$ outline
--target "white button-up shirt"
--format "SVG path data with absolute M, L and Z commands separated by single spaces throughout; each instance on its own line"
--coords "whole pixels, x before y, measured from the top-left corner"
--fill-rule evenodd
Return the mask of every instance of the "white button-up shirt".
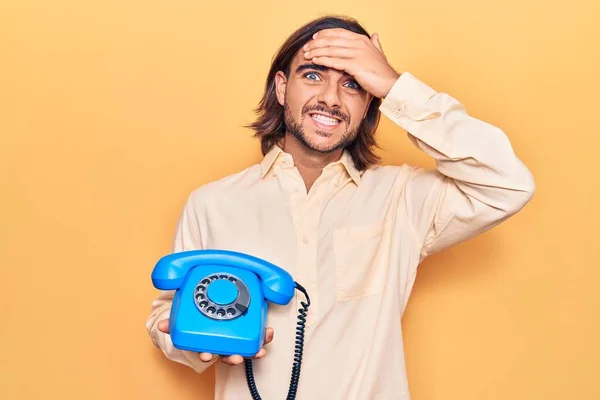
M 467 114 L 461 103 L 449 95 L 437 92 L 409 73 L 403 73 L 381 105 L 381 112 L 406 131 L 416 146 L 436 160 L 437 171 L 408 166 L 376 166 L 363 171 L 356 170 L 347 152 L 338 161 L 327 165 L 308 193 L 291 156 L 275 146 L 261 162 L 238 173 L 199 187 L 190 194 L 177 229 L 173 250 L 212 249 L 236 250 L 260 257 L 285 269 L 308 291 L 311 301 L 307 319 L 302 367 L 297 399 L 358 400 L 410 400 L 405 367 L 401 320 L 415 279 L 418 264 L 428 255 L 488 230 L 520 210 L 532 197 L 535 186 L 531 173 L 514 153 L 507 137 L 502 130 Z M 287 306 L 269 304 L 268 323 L 275 331 L 274 341 L 267 345 L 267 357 L 254 361 L 254 373 L 258 389 L 264 400 L 284 399 L 287 393 L 293 361 L 297 313 L 304 296 L 298 291 L 296 298 Z M 186 365 L 201 373 L 216 362 L 204 363 L 193 353 L 173 348 L 169 335 L 159 332 L 155 324 L 169 316 L 173 293 L 165 290 L 153 302 L 147 326 L 151 338 L 169 359 Z M 215 396 L 218 400 L 251 399 L 242 365 L 233 367 L 217 361 Z

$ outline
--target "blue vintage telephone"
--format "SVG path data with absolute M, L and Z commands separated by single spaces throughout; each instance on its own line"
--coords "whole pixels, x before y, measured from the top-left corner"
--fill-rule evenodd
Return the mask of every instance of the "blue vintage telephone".
M 267 315 L 267 301 L 281 305 L 289 304 L 294 295 L 294 289 L 300 290 L 306 297 L 307 303 L 302 302 L 297 328 L 295 352 L 289 393 L 287 399 L 295 398 L 300 372 L 306 314 L 310 301 L 305 289 L 297 283 L 287 271 L 265 260 L 243 253 L 225 250 L 207 250 L 186 251 L 170 254 L 161 258 L 154 267 L 151 277 L 154 287 L 163 290 L 176 290 L 170 314 L 170 334 L 173 345 L 179 349 L 223 355 L 238 354 L 245 357 L 253 357 L 263 345 Z M 252 359 L 245 358 L 246 376 L 253 399 L 260 399 L 252 373 Z

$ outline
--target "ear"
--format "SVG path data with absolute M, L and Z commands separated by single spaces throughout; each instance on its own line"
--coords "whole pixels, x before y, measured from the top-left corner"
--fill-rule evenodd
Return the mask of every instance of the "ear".
M 275 76 L 275 89 L 277 98 L 279 103 L 283 106 L 284 104 L 286 90 L 287 80 L 285 75 L 283 71 L 278 71 Z

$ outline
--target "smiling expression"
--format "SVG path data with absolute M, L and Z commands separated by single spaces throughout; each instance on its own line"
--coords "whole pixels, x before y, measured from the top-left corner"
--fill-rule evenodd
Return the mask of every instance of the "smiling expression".
M 313 64 L 304 58 L 304 53 L 301 48 L 291 63 L 288 78 L 281 70 L 276 76 L 277 95 L 279 103 L 284 106 L 284 118 L 286 126 L 286 131 L 303 145 L 311 150 L 323 153 L 329 153 L 344 148 L 354 140 L 368 109 L 371 96 L 356 82 L 352 76 L 344 72 Z

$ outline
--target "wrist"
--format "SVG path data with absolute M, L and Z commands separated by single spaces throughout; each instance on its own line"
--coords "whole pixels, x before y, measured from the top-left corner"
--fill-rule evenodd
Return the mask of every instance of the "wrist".
M 386 81 L 383 88 L 383 92 L 380 98 L 384 98 L 388 96 L 389 93 L 393 87 L 400 77 L 402 75 L 393 70 L 389 77 Z

